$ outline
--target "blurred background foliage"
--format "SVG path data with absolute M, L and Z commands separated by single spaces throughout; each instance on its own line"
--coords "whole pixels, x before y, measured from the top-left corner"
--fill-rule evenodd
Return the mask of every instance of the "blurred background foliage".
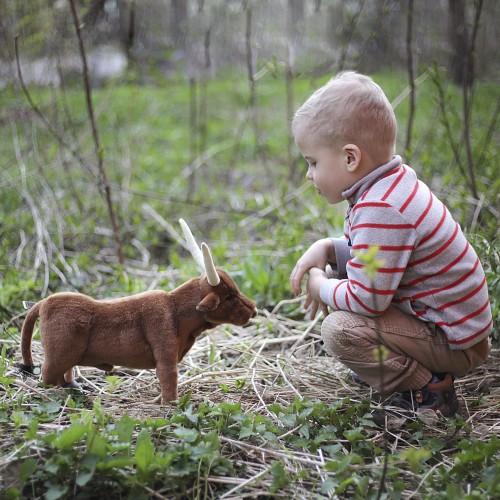
M 496 319 L 500 303 L 498 226 L 500 177 L 497 118 L 500 111 L 498 41 L 500 4 L 493 0 L 374 0 L 146 0 L 30 1 L 0 0 L 0 322 L 12 326 L 22 299 L 34 299 L 59 290 L 76 290 L 99 297 L 131 293 L 154 287 L 171 287 L 199 273 L 177 235 L 179 216 L 189 221 L 197 238 L 211 244 L 217 264 L 230 270 L 243 290 L 265 308 L 291 296 L 287 277 L 301 251 L 319 236 L 341 234 L 345 206 L 330 207 L 310 190 L 305 178 L 305 167 L 290 138 L 289 123 L 294 111 L 311 92 L 340 70 L 352 69 L 370 74 L 385 90 L 394 107 L 399 123 L 397 151 L 447 203 L 476 247 L 487 273 Z

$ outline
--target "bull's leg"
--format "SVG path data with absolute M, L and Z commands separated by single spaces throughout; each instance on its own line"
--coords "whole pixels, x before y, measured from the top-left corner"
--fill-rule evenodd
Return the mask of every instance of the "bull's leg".
M 69 369 L 71 370 L 66 371 L 62 378 L 61 384 L 60 385 L 65 388 L 69 388 L 81 390 L 82 388 L 79 383 L 75 380 L 74 375 L 74 368 Z
M 64 373 L 65 369 L 60 367 L 61 366 L 54 365 L 50 363 L 45 360 L 42 366 L 42 381 L 47 385 L 51 385 L 55 386 L 60 385 L 64 385 Z
M 99 365 L 95 365 L 95 367 L 106 372 L 110 372 L 113 371 L 114 367 L 113 365 L 109 364 L 101 364 Z
M 42 368 L 42 379 L 45 384 L 54 385 L 58 385 L 62 387 L 79 387 L 74 379 L 73 368 L 81 362 L 87 345 L 87 340 L 88 336 L 86 331 L 81 329 L 78 325 L 70 325 L 64 330 L 57 322 L 57 317 L 56 317 L 41 323 L 41 340 L 45 353 L 45 357 Z
M 156 372 L 160 383 L 161 389 L 162 399 L 162 403 L 167 403 L 176 400 L 178 395 L 177 390 L 178 379 L 177 364 L 167 363 L 163 363 L 159 362 L 156 368 Z

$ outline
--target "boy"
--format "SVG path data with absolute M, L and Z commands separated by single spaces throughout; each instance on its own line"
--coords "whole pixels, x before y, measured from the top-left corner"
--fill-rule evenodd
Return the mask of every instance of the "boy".
M 326 316 L 321 331 L 325 349 L 353 371 L 353 377 L 360 379 L 381 392 L 401 392 L 390 404 L 413 412 L 420 408 L 434 409 L 445 416 L 454 416 L 459 406 L 452 380 L 472 370 L 486 360 L 489 352 L 489 334 L 492 328 L 492 319 L 485 276 L 477 255 L 446 208 L 416 176 L 415 172 L 394 154 L 397 125 L 393 110 L 382 89 L 368 77 L 352 72 L 343 72 L 311 95 L 296 113 L 292 123 L 292 132 L 296 143 L 308 166 L 306 178 L 313 182 L 319 194 L 332 204 L 348 201 L 343 238 L 322 239 L 314 243 L 297 262 L 290 277 L 293 292 L 300 295 L 302 278 L 308 272 L 306 308 L 311 307 L 311 318 L 320 308 Z M 368 277 L 361 255 L 374 246 L 378 248 L 376 255 L 379 265 L 375 277 Z M 338 269 L 338 278 L 327 275 L 327 264 Z M 334 311 L 328 315 L 328 306 Z

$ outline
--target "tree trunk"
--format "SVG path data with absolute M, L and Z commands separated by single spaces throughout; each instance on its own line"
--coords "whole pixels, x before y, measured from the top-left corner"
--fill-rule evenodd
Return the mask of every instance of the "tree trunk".
M 466 0 L 448 0 L 449 12 L 449 35 L 450 45 L 452 49 L 451 68 L 451 75 L 454 82 L 458 85 L 463 85 L 470 86 L 474 79 L 472 62 L 468 56 L 469 48 L 469 37 L 466 16 Z
M 171 34 L 175 44 L 177 48 L 181 49 L 185 49 L 187 26 L 187 20 L 188 16 L 187 9 L 187 0 L 172 0 Z

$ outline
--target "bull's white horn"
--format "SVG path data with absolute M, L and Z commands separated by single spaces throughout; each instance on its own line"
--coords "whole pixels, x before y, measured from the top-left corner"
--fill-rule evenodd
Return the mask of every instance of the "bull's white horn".
M 207 276 L 208 283 L 212 286 L 217 286 L 220 282 L 220 278 L 216 270 L 209 248 L 206 243 L 202 243 L 201 248 L 202 253 L 205 266 L 205 269 Z
M 202 270 L 205 270 L 204 258 L 200 249 L 189 227 L 182 217 L 179 222 L 183 231 L 186 242 L 189 250 L 197 264 L 199 265 Z

